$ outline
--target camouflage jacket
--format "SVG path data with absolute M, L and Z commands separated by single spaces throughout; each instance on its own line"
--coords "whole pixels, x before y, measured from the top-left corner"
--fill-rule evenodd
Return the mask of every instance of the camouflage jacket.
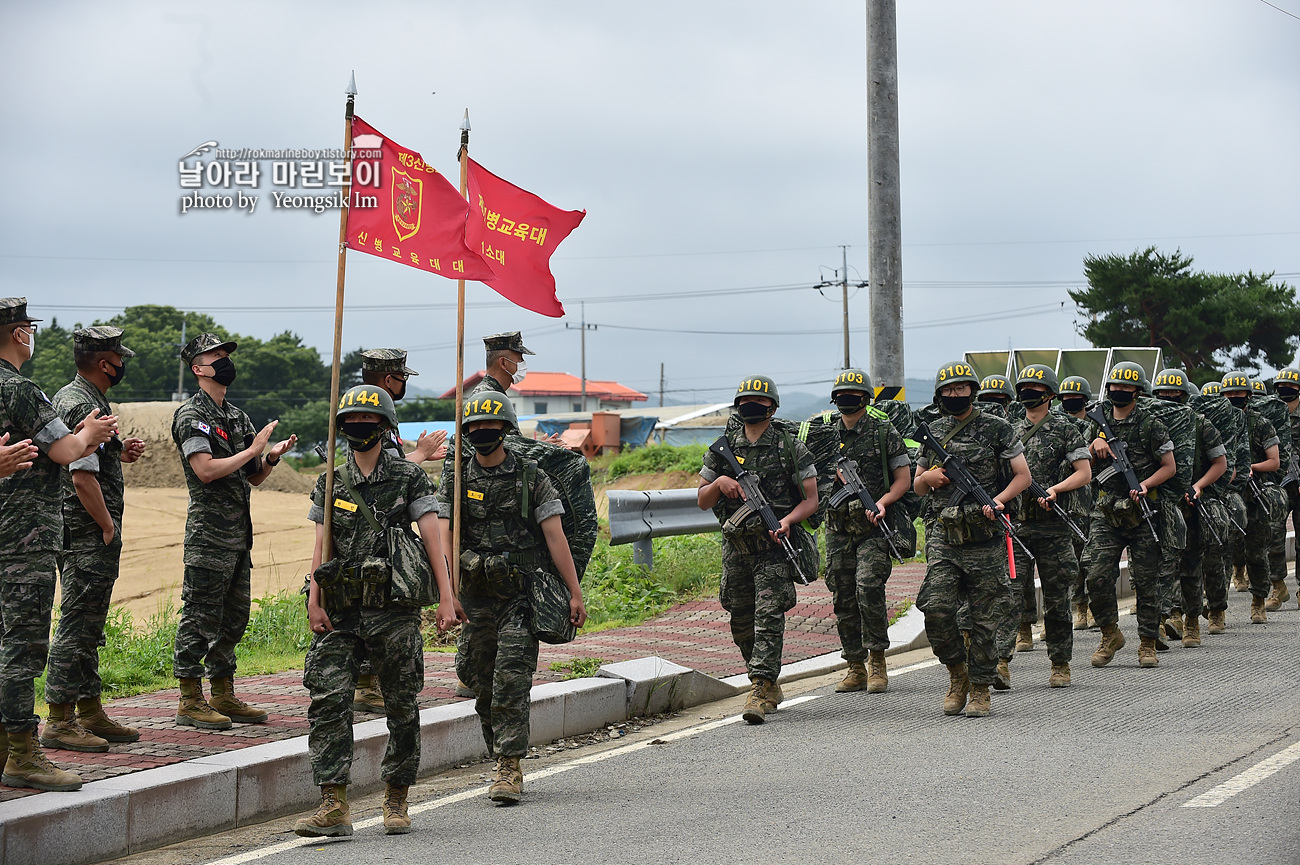
M 858 473 L 874 499 L 879 500 L 892 486 L 892 472 L 899 467 L 910 467 L 910 458 L 901 436 L 891 421 L 877 418 L 866 411 L 853 428 L 846 427 L 842 416 L 837 420 L 836 427 L 839 439 L 839 456 L 849 458 L 857 464 Z M 855 498 L 851 498 L 834 511 L 840 520 L 847 516 L 851 507 L 860 508 L 862 504 Z M 831 495 L 843 488 L 844 483 L 837 477 L 831 490 Z
M 977 415 L 943 446 L 948 453 L 959 457 L 977 481 L 990 496 L 997 496 L 1010 480 L 1011 470 L 1006 463 L 1023 453 L 1024 448 L 1006 420 L 983 411 L 983 405 L 974 409 Z M 976 504 L 970 500 L 957 501 L 960 494 L 955 485 L 933 490 L 923 498 L 922 516 L 927 526 L 937 519 L 940 511 L 950 504 Z M 954 416 L 943 416 L 929 425 L 930 432 L 942 443 L 952 429 L 960 423 Z M 922 448 L 917 471 L 927 470 L 941 464 L 937 456 L 926 448 Z
M 1212 462 L 1220 456 L 1227 456 L 1227 449 L 1216 427 L 1205 416 L 1196 413 L 1196 449 L 1191 471 L 1191 480 L 1194 485 L 1209 469 Z M 1216 496 L 1220 490 L 1216 482 L 1205 491 L 1206 496 Z M 1229 469 L 1225 469 L 1225 476 L 1229 473 Z
M 743 468 L 752 472 L 759 478 L 760 488 L 778 519 L 785 517 L 803 500 L 802 481 L 817 477 L 815 462 L 807 446 L 772 423 L 755 442 L 750 443 L 743 428 L 729 429 L 726 435 L 731 448 Z M 732 477 L 736 475 L 725 460 L 710 451 L 706 451 L 700 475 L 709 484 L 722 475 Z M 719 502 L 720 522 L 724 522 L 745 504 L 741 498 L 731 499 L 723 496 Z M 754 513 L 746 522 L 746 531 L 755 526 L 762 527 L 761 519 Z
M 1289 411 L 1289 416 L 1292 447 L 1292 458 L 1293 462 L 1300 463 L 1300 404 L 1298 404 L 1297 409 Z
M 1250 459 L 1252 463 L 1261 462 L 1266 459 L 1266 452 L 1268 448 L 1278 446 L 1280 439 L 1275 428 L 1271 422 L 1252 407 L 1248 406 L 1245 413 L 1250 445 Z M 1262 481 L 1270 481 L 1281 477 L 1275 473 L 1260 473 L 1256 478 Z M 1252 498 L 1247 490 L 1244 494 L 1248 501 Z
M 1216 395 L 1192 397 L 1191 405 L 1216 429 L 1225 448 L 1228 464 L 1224 474 L 1211 488 L 1220 495 L 1231 488 L 1239 491 L 1245 486 L 1251 460 L 1248 435 L 1244 413 L 1231 405 L 1226 398 Z M 1235 470 L 1237 479 L 1234 483 L 1232 479 Z
M 20 558 L 31 552 L 58 552 L 62 542 L 62 530 L 60 465 L 45 455 L 51 444 L 70 433 L 70 429 L 60 417 L 48 398 L 35 383 L 20 374 L 8 361 L 0 360 L 0 433 L 9 432 L 11 443 L 30 438 L 40 450 L 30 468 L 0 480 L 0 558 Z
M 1107 399 L 1099 404 L 1098 409 L 1104 413 L 1114 434 L 1127 444 L 1127 454 L 1139 482 L 1144 481 L 1159 469 L 1163 454 L 1173 452 L 1174 444 L 1166 426 L 1156 418 L 1139 402 L 1122 421 L 1115 419 L 1111 403 Z M 1114 495 L 1127 496 L 1127 489 L 1123 476 L 1117 474 L 1101 487 L 1101 491 Z M 1106 460 L 1094 466 L 1094 475 L 1098 475 L 1114 461 Z M 1101 433 L 1097 425 L 1091 424 L 1092 439 Z
M 256 432 L 247 414 L 227 400 L 220 406 L 202 389 L 181 405 L 173 415 L 172 436 L 180 454 L 189 494 L 189 501 L 184 544 L 188 546 L 208 546 L 232 550 L 249 550 L 252 546 L 252 531 L 250 511 L 250 485 L 247 475 L 258 461 L 254 461 L 225 477 L 206 484 L 197 477 L 189 463 L 189 458 L 195 454 L 208 453 L 215 459 L 227 458 L 243 450 Z
M 1048 411 L 1038 427 L 1026 417 L 1013 423 L 1014 434 L 1024 447 L 1025 457 L 1033 479 L 1046 488 L 1062 481 L 1074 473 L 1074 460 L 1090 460 L 1088 448 L 1074 418 Z M 1027 522 L 1050 521 L 1063 532 L 1069 531 L 1064 523 L 1042 507 L 1026 492 L 1020 496 L 1017 504 L 1020 519 Z M 1067 510 L 1076 510 L 1070 506 L 1074 497 L 1087 490 L 1069 492 L 1059 497 Z
M 335 473 L 344 474 L 356 492 L 370 507 L 382 528 L 416 522 L 421 516 L 438 510 L 432 483 L 421 467 L 403 458 L 396 457 L 384 449 L 370 477 L 364 477 L 351 454 Z M 358 565 L 368 556 L 388 557 L 386 538 L 376 533 L 359 509 L 357 501 L 340 478 L 336 478 L 333 493 L 333 513 L 331 524 L 334 556 L 350 567 Z M 326 474 L 322 472 L 313 490 L 308 518 L 314 523 L 323 523 Z
M 73 462 L 62 473 L 64 537 L 66 548 L 98 548 L 103 546 L 102 531 L 81 502 L 73 484 L 72 471 L 82 470 L 94 473 L 100 487 L 105 504 L 120 536 L 123 511 L 124 484 L 121 460 L 123 444 L 119 436 L 114 436 L 93 454 Z M 52 403 L 66 425 L 73 428 L 93 410 L 98 409 L 101 416 L 112 414 L 107 397 L 93 384 L 78 374 L 75 379 L 56 393 Z
M 1272 395 L 1265 396 L 1253 395 L 1248 405 L 1270 422 L 1279 438 L 1278 444 L 1280 464 L 1280 471 L 1261 474 L 1261 480 L 1280 483 L 1289 467 L 1292 453 L 1292 442 L 1290 433 L 1291 417 L 1286 403 Z
M 539 526 L 545 519 L 563 514 L 564 505 L 548 476 L 531 461 L 523 461 L 508 452 L 500 465 L 485 468 L 472 456 L 462 465 L 463 481 L 461 550 L 474 550 L 485 553 L 538 552 L 546 546 Z M 443 479 L 437 492 L 438 512 L 443 519 L 452 521 L 452 465 L 449 459 L 444 465 Z M 525 509 L 525 480 L 528 466 L 533 466 L 531 486 L 527 490 L 527 504 Z

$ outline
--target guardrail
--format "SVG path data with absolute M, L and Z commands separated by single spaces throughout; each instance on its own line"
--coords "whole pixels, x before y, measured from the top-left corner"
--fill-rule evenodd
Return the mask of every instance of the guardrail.
M 608 490 L 610 545 L 633 544 L 633 561 L 648 568 L 653 569 L 653 538 L 679 535 L 719 532 L 721 528 L 712 510 L 701 510 L 697 505 L 697 489 L 671 489 L 642 491 Z

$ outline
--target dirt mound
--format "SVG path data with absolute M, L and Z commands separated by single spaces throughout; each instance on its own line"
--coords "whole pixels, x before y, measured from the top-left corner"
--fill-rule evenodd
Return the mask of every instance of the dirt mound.
M 128 488 L 185 488 L 185 481 L 181 457 L 171 437 L 172 418 L 179 404 L 171 402 L 134 402 L 130 403 L 111 403 L 111 408 L 118 415 L 120 432 L 123 437 L 139 437 L 147 443 L 145 452 L 136 463 L 123 465 L 124 480 Z M 291 493 L 310 493 L 316 477 L 298 473 L 286 464 L 281 464 L 258 489 Z
M 595 485 L 595 496 L 599 517 L 608 519 L 608 499 L 605 493 L 609 490 L 653 490 L 697 488 L 699 484 L 699 472 L 683 471 L 670 471 L 652 474 L 625 475 L 610 483 Z

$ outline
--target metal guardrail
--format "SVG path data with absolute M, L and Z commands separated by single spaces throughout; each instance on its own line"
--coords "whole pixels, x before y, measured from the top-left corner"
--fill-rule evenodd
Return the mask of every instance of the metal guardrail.
M 671 489 L 642 491 L 608 490 L 610 545 L 633 544 L 633 561 L 651 570 L 653 566 L 653 538 L 679 535 L 719 532 L 721 528 L 712 510 L 702 510 L 697 506 L 697 489 Z

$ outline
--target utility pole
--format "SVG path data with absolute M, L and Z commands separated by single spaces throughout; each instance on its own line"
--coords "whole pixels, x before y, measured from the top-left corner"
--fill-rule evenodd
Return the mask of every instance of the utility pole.
M 867 0 L 868 189 L 870 374 L 879 393 L 882 387 L 902 398 L 904 383 L 902 315 L 901 209 L 899 157 L 896 0 Z
M 665 367 L 664 362 L 661 362 L 659 390 L 659 407 L 664 407 L 665 378 Z
M 579 329 L 581 333 L 581 411 L 586 411 L 587 407 L 585 351 L 585 335 L 588 330 L 595 330 L 599 327 L 595 324 L 588 325 L 585 321 L 585 303 L 580 304 L 581 323 L 576 327 L 569 323 L 565 324 L 566 329 Z
M 849 296 L 848 291 L 850 284 L 847 278 L 847 245 L 840 245 L 842 252 L 842 267 L 838 270 L 839 280 L 824 280 L 815 287 L 819 290 L 838 284 L 842 290 L 843 343 L 843 369 L 847 369 L 851 366 L 850 353 L 849 310 L 848 304 Z M 866 287 L 869 283 L 865 282 L 852 283 L 855 288 Z

